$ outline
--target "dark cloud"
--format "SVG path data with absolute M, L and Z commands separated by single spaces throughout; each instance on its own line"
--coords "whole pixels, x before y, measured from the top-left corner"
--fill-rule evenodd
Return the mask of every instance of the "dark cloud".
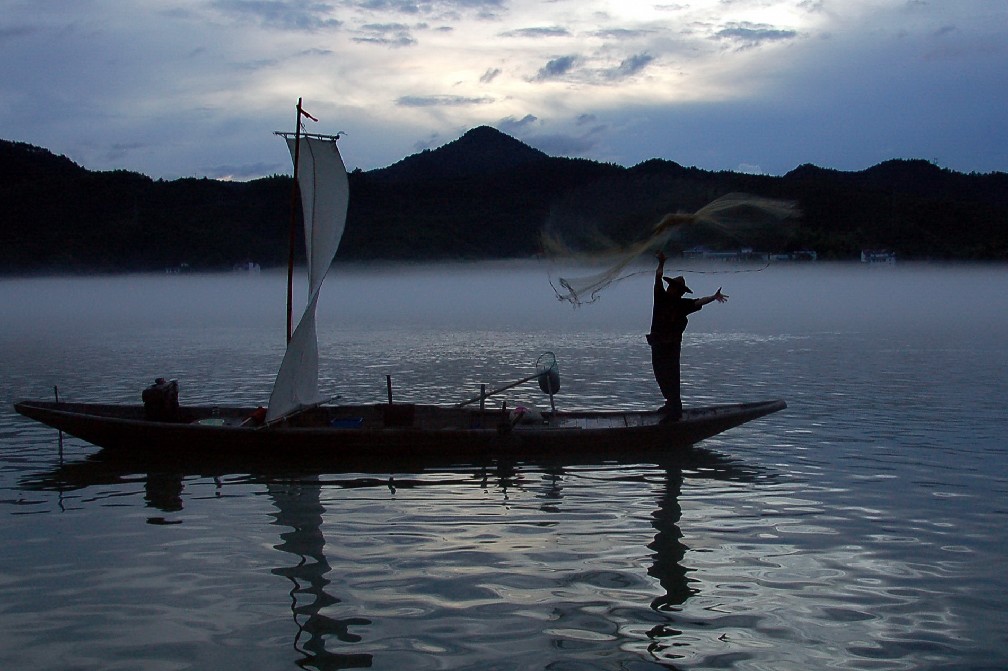
M 605 39 L 610 39 L 623 40 L 641 38 L 653 33 L 651 30 L 639 29 L 611 28 L 596 31 L 592 33 L 593 36 Z
M 622 80 L 634 76 L 643 70 L 655 60 L 654 56 L 644 53 L 630 56 L 622 61 L 619 66 L 612 70 L 608 74 L 608 78 L 614 80 Z
M 395 12 L 409 14 L 421 14 L 421 4 L 412 0 L 365 0 L 363 1 L 346 3 L 352 6 L 364 9 L 381 12 Z
M 552 156 L 583 156 L 589 154 L 598 144 L 593 132 L 578 136 L 558 133 L 532 136 L 524 138 L 525 142 Z
M 497 122 L 497 126 L 498 130 L 510 134 L 515 134 L 522 129 L 534 124 L 538 122 L 538 118 L 532 114 L 528 114 L 520 119 L 516 119 L 512 116 L 506 117 Z
M 258 60 L 254 60 L 234 63 L 233 67 L 238 70 L 253 72 L 272 68 L 276 66 L 280 63 L 280 59 L 262 59 Z
M 415 45 L 417 41 L 412 35 L 410 27 L 404 24 L 396 23 L 386 24 L 366 24 L 361 27 L 362 35 L 352 38 L 354 42 L 375 44 L 393 47 L 406 47 Z
M 580 80 L 593 84 L 604 84 L 627 79 L 641 72 L 655 61 L 655 57 L 647 53 L 633 54 L 626 58 L 616 67 L 597 69 L 584 69 L 577 74 Z M 570 55 L 552 59 L 538 71 L 531 81 L 539 82 L 560 79 L 570 75 L 574 75 L 574 70 L 579 61 L 577 56 Z
M 436 16 L 442 18 L 461 18 L 462 12 L 474 12 L 479 18 L 493 18 L 496 12 L 506 7 L 506 0 L 344 0 L 341 4 L 354 8 L 383 13 L 398 13 L 412 15 Z
M 576 56 L 564 56 L 549 60 L 546 65 L 541 68 L 533 79 L 533 81 L 544 81 L 559 78 L 571 71 L 577 60 Z
M 122 160 L 127 156 L 140 150 L 144 150 L 148 148 L 147 144 L 139 142 L 132 142 L 130 143 L 112 143 L 104 153 L 104 160 L 111 162 L 117 162 Z
M 438 133 L 431 133 L 427 139 L 419 140 L 413 144 L 414 150 L 418 152 L 433 148 L 443 143 L 441 139 L 441 135 Z
M 332 49 L 314 48 L 309 48 L 311 49 L 306 49 L 299 52 L 299 55 L 304 56 L 330 56 L 335 53 Z
M 39 30 L 35 28 L 27 26 L 8 26 L 6 27 L 0 27 L 0 43 L 18 38 L 27 37 L 39 32 Z
M 430 96 L 402 96 L 396 100 L 396 104 L 403 107 L 433 107 L 442 106 L 453 107 L 460 106 L 489 104 L 494 102 L 494 98 L 490 97 L 470 97 L 446 95 L 432 95 Z
M 501 37 L 527 37 L 532 38 L 555 37 L 566 37 L 570 36 L 570 32 L 564 27 L 539 27 L 525 28 L 508 31 L 501 33 Z
M 288 30 L 305 31 L 312 31 L 339 28 L 343 22 L 332 17 L 334 10 L 333 4 L 322 2 L 299 2 L 295 0 L 213 0 L 211 6 L 225 14 L 245 19 L 255 20 L 266 26 Z
M 754 47 L 766 42 L 774 42 L 793 39 L 798 35 L 797 31 L 777 28 L 766 24 L 756 24 L 748 22 L 728 24 L 714 34 L 717 38 L 738 43 L 743 48 Z
M 490 68 L 481 76 L 479 81 L 484 84 L 490 83 L 499 76 L 503 71 L 499 68 Z
M 596 115 L 589 113 L 581 113 L 575 120 L 574 126 L 578 128 L 583 128 L 587 127 L 582 133 L 580 137 L 584 140 L 586 138 L 599 136 L 609 131 L 608 124 L 598 122 Z

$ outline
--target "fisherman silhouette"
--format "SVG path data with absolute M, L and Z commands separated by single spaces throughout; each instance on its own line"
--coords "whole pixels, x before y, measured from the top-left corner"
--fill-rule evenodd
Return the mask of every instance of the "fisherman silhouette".
M 660 250 L 657 255 L 658 263 L 655 275 L 653 308 L 651 330 L 646 337 L 651 349 L 654 375 L 665 401 L 662 411 L 666 414 L 662 421 L 678 421 L 683 413 L 680 391 L 680 365 L 682 337 L 688 323 L 688 315 L 700 310 L 704 306 L 715 301 L 722 303 L 728 301 L 728 296 L 723 294 L 720 287 L 713 295 L 700 298 L 684 298 L 685 293 L 692 293 L 682 276 L 672 278 L 664 277 L 665 254 Z

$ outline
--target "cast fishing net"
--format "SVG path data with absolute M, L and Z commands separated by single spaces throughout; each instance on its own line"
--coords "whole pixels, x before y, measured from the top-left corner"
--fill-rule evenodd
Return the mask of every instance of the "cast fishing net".
M 544 253 L 554 258 L 577 258 L 597 263 L 604 258 L 609 263 L 604 271 L 586 276 L 558 278 L 559 287 L 551 282 L 558 299 L 577 306 L 596 301 L 602 291 L 613 283 L 647 271 L 634 271 L 627 268 L 640 256 L 663 249 L 674 237 L 680 244 L 749 245 L 771 238 L 786 236 L 790 220 L 799 214 L 795 203 L 738 193 L 729 193 L 713 201 L 691 214 L 682 213 L 668 214 L 652 227 L 643 238 L 628 245 L 616 245 L 596 235 L 596 241 L 603 240 L 601 249 L 587 255 L 578 253 L 557 234 L 545 233 L 542 240 Z

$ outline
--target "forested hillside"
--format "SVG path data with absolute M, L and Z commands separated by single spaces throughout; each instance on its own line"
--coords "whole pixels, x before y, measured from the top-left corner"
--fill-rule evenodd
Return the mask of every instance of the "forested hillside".
M 384 169 L 350 174 L 351 197 L 346 234 L 336 260 L 393 259 L 431 260 L 530 257 L 540 252 L 540 233 L 546 228 L 575 237 L 589 226 L 620 242 L 638 238 L 666 212 L 692 211 L 726 192 L 741 192 L 796 201 L 803 215 L 773 251 L 814 248 L 821 258 L 855 258 L 863 248 L 886 248 L 905 258 L 956 259 L 1008 259 L 1008 174 L 958 174 L 922 161 L 892 160 L 860 172 L 843 172 L 805 165 L 781 177 L 705 171 L 655 159 L 630 168 L 584 160 L 551 157 L 495 130 L 483 126 L 442 147 L 412 156 Z M 220 270 L 250 259 L 266 267 L 283 265 L 286 259 L 291 179 L 280 175 L 244 183 L 189 178 L 165 182 L 127 171 L 92 172 L 46 150 L 23 143 L 0 141 L 0 271 L 4 273 L 156 271 L 185 264 L 195 270 Z

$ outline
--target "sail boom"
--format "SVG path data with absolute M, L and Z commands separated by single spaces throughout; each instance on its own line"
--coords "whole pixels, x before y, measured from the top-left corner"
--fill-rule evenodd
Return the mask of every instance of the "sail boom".
M 314 134 L 301 132 L 299 137 L 306 138 L 319 139 L 329 141 L 336 141 L 342 138 L 346 134 L 341 132 L 334 135 L 324 134 Z M 298 134 L 294 132 L 284 131 L 274 131 L 274 135 L 276 135 L 288 139 L 296 137 Z

